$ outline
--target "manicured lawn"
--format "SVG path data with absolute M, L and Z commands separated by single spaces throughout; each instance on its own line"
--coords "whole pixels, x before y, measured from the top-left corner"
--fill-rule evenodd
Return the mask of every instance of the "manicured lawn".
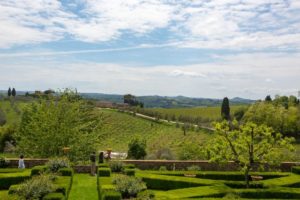
M 71 191 L 69 196 L 69 200 L 98 200 L 97 185 L 97 180 L 95 175 L 94 177 L 87 174 L 75 174 L 73 178 L 73 183 Z

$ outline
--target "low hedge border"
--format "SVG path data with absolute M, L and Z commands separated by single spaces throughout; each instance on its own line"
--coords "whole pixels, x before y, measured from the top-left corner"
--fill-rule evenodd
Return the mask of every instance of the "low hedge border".
M 45 172 L 46 170 L 47 172 L 48 167 L 46 166 L 36 166 L 32 168 L 31 171 L 31 176 L 40 175 L 40 174 Z
M 17 173 L 25 171 L 23 170 L 25 169 L 13 168 L 0 168 L 0 173 Z
M 124 169 L 135 169 L 135 165 L 133 164 L 126 164 L 125 166 L 124 164 Z
M 291 171 L 293 172 L 291 173 L 300 174 L 300 166 L 296 166 L 292 167 Z
M 130 176 L 135 176 L 135 169 L 124 169 L 124 174 Z
M 71 178 L 73 177 L 63 176 L 59 176 L 54 182 L 55 188 L 56 186 L 55 193 L 60 193 L 64 195 L 67 200 L 71 189 L 73 179 Z
M 13 173 L 12 175 L 14 176 L 0 176 L 0 190 L 5 190 L 9 189 L 11 185 L 15 185 L 21 183 L 30 178 L 30 177 L 29 173 L 28 175 L 23 174 Z
M 115 188 L 116 187 L 112 184 L 112 180 L 111 177 L 98 177 L 97 181 L 98 199 L 101 200 L 122 200 L 121 193 L 116 191 Z
M 99 177 L 110 177 L 111 175 L 111 169 L 109 168 L 99 168 L 98 171 L 98 173 L 97 173 Z
M 50 193 L 46 195 L 43 197 L 43 200 L 65 200 L 66 199 L 64 195 L 61 193 Z
M 62 176 L 69 176 L 73 177 L 74 173 L 74 170 L 71 168 L 60 168 L 58 171 L 58 173 Z
M 98 168 L 109 168 L 109 165 L 106 163 L 101 163 L 103 164 L 98 164 Z

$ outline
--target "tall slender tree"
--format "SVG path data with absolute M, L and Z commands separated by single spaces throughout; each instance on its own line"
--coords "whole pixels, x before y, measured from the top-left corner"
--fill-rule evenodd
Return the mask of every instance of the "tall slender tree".
M 223 100 L 221 108 L 221 115 L 223 119 L 229 120 L 230 118 L 230 111 L 229 100 L 226 96 Z
M 16 96 L 16 92 L 15 88 L 13 88 L 11 94 L 14 98 Z
M 8 91 L 7 95 L 8 93 L 8 97 L 10 97 L 12 94 L 11 88 L 9 87 Z

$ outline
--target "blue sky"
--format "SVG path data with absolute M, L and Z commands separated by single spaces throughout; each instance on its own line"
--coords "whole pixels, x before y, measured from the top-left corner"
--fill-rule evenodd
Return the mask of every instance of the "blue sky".
M 221 98 L 225 96 L 233 97 L 237 96 L 256 99 L 263 98 L 268 94 L 295 95 L 300 88 L 300 12 L 300 0 L 262 0 L 258 1 L 242 0 L 136 0 L 61 0 L 2 0 L 0 4 L 0 89 L 14 87 L 18 90 L 44 90 L 49 88 L 56 89 L 69 87 L 76 88 L 81 92 L 92 92 L 145 95 L 164 95 L 171 96 L 182 95 L 194 97 L 204 97 Z

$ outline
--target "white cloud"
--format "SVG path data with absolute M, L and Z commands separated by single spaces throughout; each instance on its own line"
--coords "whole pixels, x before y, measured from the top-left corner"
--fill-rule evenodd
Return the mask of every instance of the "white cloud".
M 182 76 L 195 77 L 199 77 L 204 78 L 207 76 L 205 75 L 204 74 L 191 71 L 175 70 L 174 70 L 169 74 L 172 76 L 179 77 L 177 76 Z

